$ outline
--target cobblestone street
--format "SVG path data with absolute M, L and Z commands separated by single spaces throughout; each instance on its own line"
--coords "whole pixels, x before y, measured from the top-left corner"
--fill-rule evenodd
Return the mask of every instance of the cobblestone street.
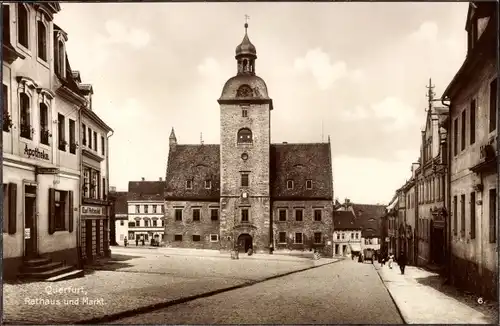
M 334 260 L 324 259 L 317 261 L 302 258 L 266 255 L 244 256 L 239 260 L 231 260 L 228 255 L 222 255 L 217 252 L 211 252 L 212 256 L 200 251 L 197 256 L 179 250 L 147 249 L 131 249 L 113 248 L 113 260 L 87 271 L 85 277 L 77 279 L 53 283 L 43 282 L 4 284 L 3 302 L 4 306 L 4 321 L 12 324 L 21 323 L 69 323 L 101 317 L 156 304 L 256 281 L 277 275 L 332 262 Z M 59 289 L 68 293 L 53 293 Z
M 395 305 L 372 265 L 367 263 L 363 264 L 347 259 L 337 263 L 279 278 L 178 305 L 153 312 L 115 321 L 114 323 L 127 324 L 291 324 L 394 324 L 403 323 Z
M 498 303 L 492 302 L 477 303 L 479 298 L 469 296 L 450 286 L 442 284 L 444 280 L 436 274 L 414 266 L 406 266 L 405 275 L 401 275 L 399 267 L 395 262 L 391 270 L 386 264 L 383 268 L 376 262 L 375 268 L 394 299 L 406 323 L 411 324 L 498 324 Z

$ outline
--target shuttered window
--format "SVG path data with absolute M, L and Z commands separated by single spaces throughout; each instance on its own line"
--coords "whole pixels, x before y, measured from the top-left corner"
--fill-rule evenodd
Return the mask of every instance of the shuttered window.
M 17 200 L 17 184 L 13 183 L 3 184 L 3 229 L 3 233 L 14 234 L 16 233 L 17 221 L 17 205 L 16 207 Z

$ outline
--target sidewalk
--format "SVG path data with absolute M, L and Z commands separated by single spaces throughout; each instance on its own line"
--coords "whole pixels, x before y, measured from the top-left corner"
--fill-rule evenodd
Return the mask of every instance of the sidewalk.
M 445 285 L 442 285 L 442 281 L 437 274 L 414 266 L 407 266 L 405 270 L 405 275 L 401 275 L 399 267 L 395 262 L 390 270 L 388 265 L 381 267 L 379 263 L 375 263 L 374 265 L 381 279 L 388 290 L 399 309 L 404 320 L 408 324 L 496 324 L 498 320 L 498 313 L 496 309 L 498 306 L 494 303 L 479 304 L 465 299 L 452 291 L 441 291 L 437 289 L 444 289 Z

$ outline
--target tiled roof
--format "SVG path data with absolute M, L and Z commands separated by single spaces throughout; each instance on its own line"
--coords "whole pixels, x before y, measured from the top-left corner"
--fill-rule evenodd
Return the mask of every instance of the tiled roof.
M 211 200 L 217 200 L 220 196 L 220 145 L 204 144 L 202 145 L 176 145 L 170 148 L 167 166 L 166 181 L 166 189 L 165 196 L 168 198 L 193 198 Z M 186 189 L 186 180 L 192 180 L 192 189 Z M 205 189 L 205 180 L 211 180 L 211 189 Z
M 114 192 L 109 194 L 113 196 L 113 197 L 115 201 L 115 214 L 128 214 L 128 206 L 127 204 L 128 192 L 125 192 L 121 191 L 119 192 Z
M 386 206 L 382 205 L 353 204 L 352 207 L 356 216 L 358 222 L 362 227 L 362 237 L 380 237 L 380 225 L 381 219 L 386 213 Z
M 270 144 L 270 175 L 271 197 L 275 199 L 282 198 L 296 199 L 307 198 L 324 198 L 331 199 L 333 195 L 332 174 L 330 154 L 330 145 L 326 143 L 312 144 Z M 166 178 L 166 198 L 174 199 L 198 199 L 217 200 L 220 196 L 220 145 L 176 145 L 171 148 L 168 159 Z M 203 183 L 208 179 L 212 180 L 212 188 L 206 190 Z M 287 182 L 291 178 L 294 182 L 294 189 L 287 189 Z M 192 180 L 193 184 L 192 189 L 186 189 L 186 180 Z M 312 180 L 312 189 L 306 189 L 306 183 L 308 179 Z
M 163 201 L 164 197 L 165 183 L 164 181 L 130 181 L 128 188 L 128 201 L 141 200 L 154 200 Z
M 307 197 L 312 198 L 333 198 L 332 169 L 329 143 L 304 143 L 300 144 L 271 144 L 271 196 L 275 198 L 285 197 L 290 199 Z M 293 189 L 287 189 L 287 180 L 294 180 L 294 185 Z M 306 180 L 312 180 L 312 189 L 306 189 Z
M 346 211 L 342 211 L 338 210 L 340 211 L 333 211 L 334 230 L 345 230 L 360 229 L 361 227 L 362 226 L 358 225 L 354 215 L 352 211 L 348 210 Z

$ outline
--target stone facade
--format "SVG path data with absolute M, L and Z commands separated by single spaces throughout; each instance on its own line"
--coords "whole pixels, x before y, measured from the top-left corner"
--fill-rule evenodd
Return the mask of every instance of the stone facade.
M 451 245 L 450 278 L 455 285 L 466 288 L 484 297 L 497 298 L 498 270 L 498 188 L 497 134 L 498 130 L 498 84 L 493 84 L 497 77 L 498 61 L 495 43 L 498 38 L 498 13 L 493 4 L 478 3 L 475 7 L 470 4 L 468 16 L 467 29 L 470 35 L 476 23 L 483 27 L 475 40 L 469 38 L 469 49 L 467 59 L 445 92 L 444 97 L 450 99 L 450 117 L 449 121 L 450 141 L 450 158 L 449 162 L 450 178 L 450 220 Z M 471 112 L 475 112 L 475 124 L 470 123 Z

